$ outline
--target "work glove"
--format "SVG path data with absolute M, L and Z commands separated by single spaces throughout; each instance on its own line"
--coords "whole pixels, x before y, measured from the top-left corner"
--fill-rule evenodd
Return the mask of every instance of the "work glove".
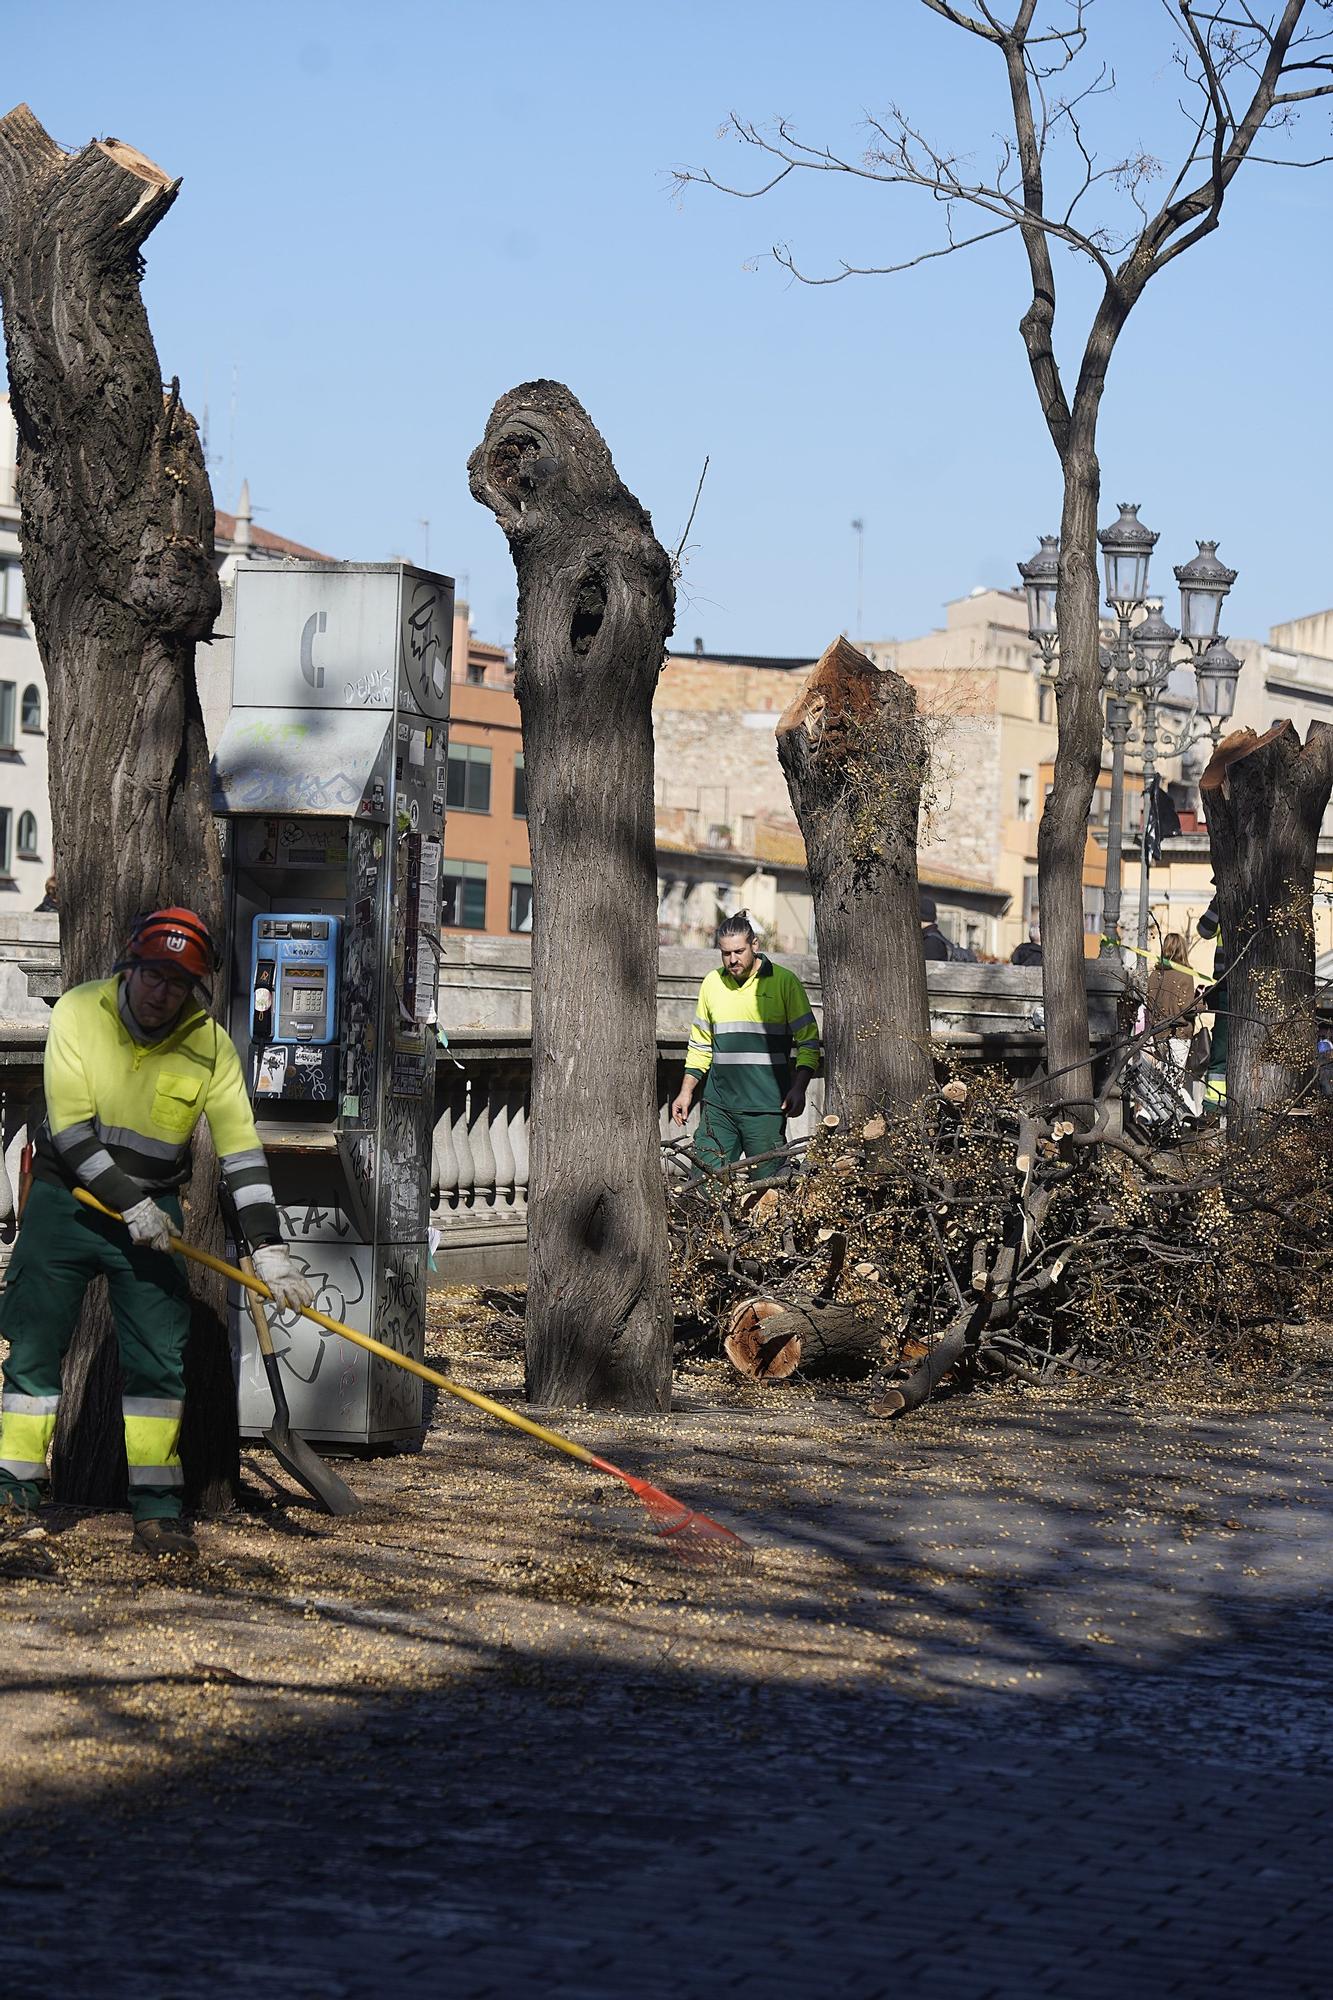
M 164 1252 L 168 1251 L 171 1235 L 175 1232 L 169 1218 L 151 1198 L 147 1198 L 123 1211 L 123 1219 L 128 1227 L 132 1241 L 137 1246 Z
M 256 1274 L 268 1287 L 279 1311 L 297 1311 L 314 1303 L 314 1288 L 295 1262 L 285 1244 L 277 1243 L 254 1249 L 252 1260 Z

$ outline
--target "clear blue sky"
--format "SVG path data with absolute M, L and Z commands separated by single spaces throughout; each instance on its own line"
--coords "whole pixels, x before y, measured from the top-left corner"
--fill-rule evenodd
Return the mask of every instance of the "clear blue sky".
M 734 203 L 700 188 L 673 202 L 669 169 L 684 162 L 742 175 L 757 164 L 715 136 L 728 111 L 794 118 L 803 135 L 856 151 L 864 112 L 899 102 L 945 143 L 988 162 L 1006 110 L 998 61 L 911 0 L 679 0 L 668 8 L 604 0 L 348 4 L 339 0 L 270 0 L 268 7 L 182 6 L 178 0 L 51 0 L 12 12 L 5 31 L 8 100 L 25 99 L 64 146 L 113 133 L 184 180 L 176 206 L 148 243 L 145 290 L 163 368 L 208 423 L 215 496 L 229 510 L 246 475 L 261 524 L 344 558 L 422 557 L 458 576 L 484 637 L 512 637 L 513 575 L 500 530 L 467 494 L 465 463 L 500 392 L 538 374 L 565 380 L 586 405 L 668 547 L 679 541 L 705 454 L 712 462 L 693 529 L 673 644 L 811 655 L 856 618 L 855 516 L 865 520 L 865 636 L 910 635 L 941 621 L 943 602 L 979 584 L 1004 583 L 1060 514 L 1056 461 L 1039 418 L 1018 334 L 1025 267 L 1014 238 L 904 274 L 814 290 L 794 284 L 761 254 L 785 238 L 808 264 L 883 262 L 937 242 L 938 218 L 918 196 L 802 176 L 762 203 Z M 1329 243 L 1333 173 L 1257 170 L 1239 181 L 1221 231 L 1152 285 L 1118 350 L 1102 422 L 1103 520 L 1127 497 L 1162 534 L 1156 584 L 1208 534 L 1241 574 L 1226 623 L 1238 635 L 1333 603 L 1330 551 Z M 1114 37 L 1119 93 L 1099 106 L 1108 154 L 1177 145 L 1170 35 L 1160 0 L 1104 0 L 1091 14 Z M 1075 263 L 1057 252 L 1068 348 L 1080 344 L 1090 293 Z M 1317 108 L 1309 131 L 1326 143 L 1330 119 Z

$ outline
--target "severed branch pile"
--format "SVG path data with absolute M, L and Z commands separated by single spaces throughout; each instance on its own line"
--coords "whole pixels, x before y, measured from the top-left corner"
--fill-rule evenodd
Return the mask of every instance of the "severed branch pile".
M 1056 1108 L 1033 1106 L 1001 1072 L 975 1071 L 948 1081 L 895 1121 L 874 1115 L 854 1129 L 830 1116 L 811 1140 L 766 1163 L 774 1180 L 756 1183 L 735 1170 L 668 1179 L 678 1326 L 704 1343 L 717 1338 L 740 1373 L 767 1382 L 814 1374 L 862 1380 L 871 1414 L 888 1417 L 918 1407 L 939 1384 L 1006 1376 L 1033 1383 L 1138 1366 L 1166 1373 L 1204 1362 L 1245 1370 L 1271 1363 L 1283 1323 L 1326 1315 L 1333 1300 L 1333 1203 L 1329 1111 L 1321 1104 L 1270 1119 L 1262 1147 L 1227 1152 L 1218 1138 L 1189 1135 L 1162 1149 L 1108 1131 L 1102 1102 L 1090 1130 Z

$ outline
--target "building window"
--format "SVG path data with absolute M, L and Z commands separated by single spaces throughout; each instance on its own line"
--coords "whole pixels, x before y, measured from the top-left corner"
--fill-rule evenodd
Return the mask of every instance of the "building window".
M 1026 873 L 1023 879 L 1022 902 L 1022 922 L 1025 932 L 1036 919 L 1038 907 L 1038 876 Z
M 31 859 L 37 858 L 38 830 L 36 816 L 30 811 L 25 811 L 19 816 L 17 831 L 17 850 L 20 858 Z
M 23 619 L 26 606 L 24 591 L 22 564 L 16 560 L 0 561 L 0 618 L 17 622 Z
M 15 738 L 16 687 L 14 683 L 0 681 L 0 749 L 13 749 Z
M 449 809 L 485 813 L 490 811 L 491 751 L 489 747 L 451 743 L 448 750 L 447 805 Z
M 470 662 L 466 666 L 466 680 L 469 685 L 485 685 L 485 662 Z
M 509 914 L 509 928 L 511 932 L 530 933 L 532 928 L 532 907 L 531 870 L 527 867 L 512 867 L 510 871 Z
M 1089 935 L 1101 936 L 1103 929 L 1103 887 L 1084 884 L 1083 890 L 1084 932 Z
M 25 732 L 40 733 L 42 729 L 42 698 L 40 688 L 35 684 L 29 684 L 23 691 L 21 710 L 22 727 Z
M 1033 773 L 1020 770 L 1017 781 L 1017 816 L 1020 821 L 1030 822 L 1033 817 Z
M 524 754 L 519 752 L 514 759 L 514 794 L 513 809 L 514 817 L 526 820 L 527 812 L 526 779 Z
M 1055 690 L 1049 682 L 1042 680 L 1038 686 L 1038 718 L 1040 723 L 1049 724 L 1054 718 Z
M 12 873 L 12 847 L 13 813 L 9 807 L 0 808 L 0 878 L 9 879 Z
M 486 899 L 487 865 L 481 862 L 455 861 L 445 858 L 442 867 L 440 921 L 442 926 L 484 930 L 486 922 Z

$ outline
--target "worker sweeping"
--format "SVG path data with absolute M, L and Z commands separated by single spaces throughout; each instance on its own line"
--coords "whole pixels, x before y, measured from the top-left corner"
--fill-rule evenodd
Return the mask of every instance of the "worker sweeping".
M 0 1333 L 10 1344 L 0 1399 L 0 1530 L 26 1527 L 47 1483 L 47 1456 L 56 1424 L 62 1365 L 87 1287 L 98 1273 L 105 1275 L 123 1370 L 123 1419 L 135 1548 L 148 1555 L 196 1555 L 198 1547 L 182 1521 L 182 1472 L 178 1446 L 184 1398 L 183 1354 L 191 1318 L 185 1265 L 167 1246 L 181 1228 L 179 1190 L 190 1174 L 191 1136 L 201 1115 L 207 1119 L 224 1178 L 253 1248 L 254 1267 L 281 1311 L 311 1306 L 313 1290 L 281 1241 L 277 1210 L 234 1043 L 206 1010 L 217 955 L 208 929 L 193 911 L 172 905 L 138 920 L 114 977 L 72 987 L 53 1008 L 44 1060 L 46 1117 L 35 1146 L 33 1178 L 0 1306 Z M 80 1185 L 124 1219 L 113 1220 L 81 1206 L 71 1191 Z

